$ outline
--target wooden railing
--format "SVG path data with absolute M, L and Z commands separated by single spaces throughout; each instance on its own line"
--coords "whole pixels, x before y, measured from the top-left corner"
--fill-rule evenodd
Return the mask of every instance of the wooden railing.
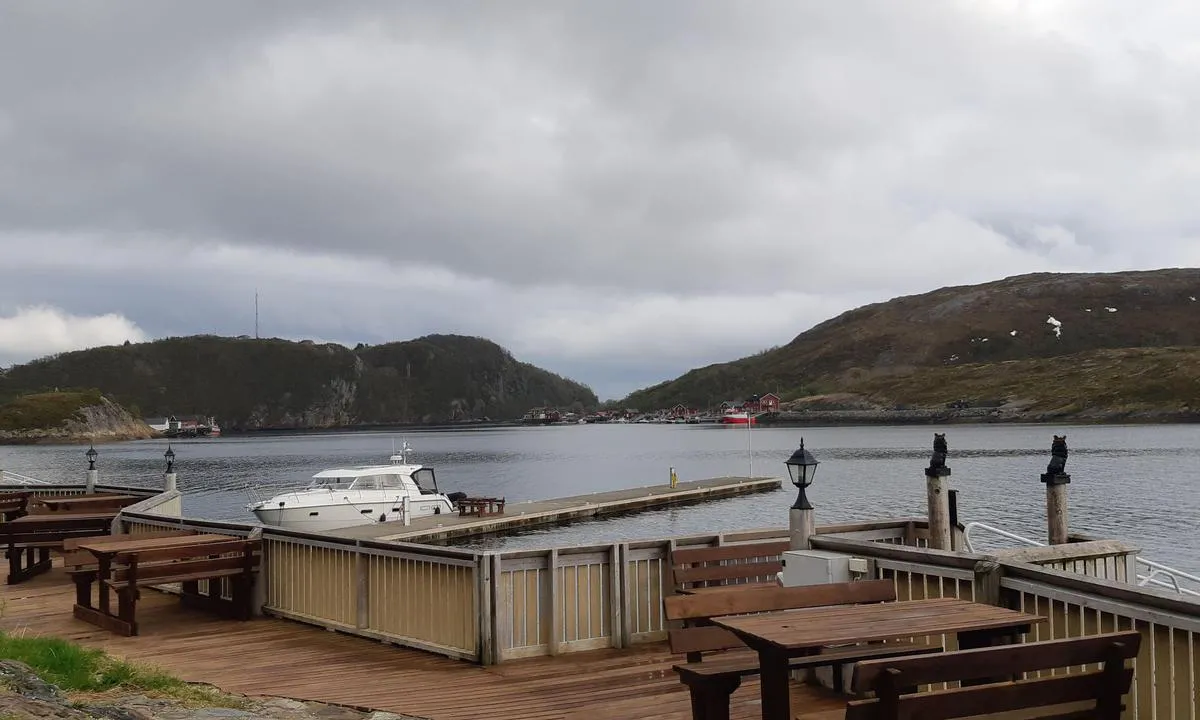
M 1200 713 L 1200 603 L 1174 592 L 1140 587 L 1102 575 L 1109 571 L 1101 568 L 1099 577 L 981 555 L 882 545 L 839 537 L 819 537 L 813 540 L 814 547 L 870 558 L 874 566 L 874 576 L 894 579 L 899 599 L 927 597 L 959 597 L 1023 610 L 1046 617 L 1023 641 L 1085 636 L 1116 630 L 1138 630 L 1143 636 L 1142 651 L 1134 663 L 1134 682 L 1124 717 L 1157 719 L 1196 718 Z M 942 637 L 946 647 L 955 647 L 953 637 Z
M 668 627 L 662 613 L 662 597 L 671 592 L 667 560 L 672 549 L 784 538 L 783 529 L 565 548 L 480 553 L 411 544 L 367 542 L 240 524 L 125 512 L 120 522 L 130 532 L 173 527 L 243 536 L 260 531 L 264 542 L 260 604 L 266 614 L 484 663 L 662 640 Z M 1136 660 L 1134 687 L 1126 717 L 1195 718 L 1200 712 L 1200 605 L 1180 596 L 1121 582 L 1119 561 L 1078 561 L 1061 549 L 1053 563 L 1070 571 L 997 556 L 933 550 L 923 546 L 923 521 L 901 520 L 821 527 L 812 546 L 868 559 L 869 576 L 893 580 L 899 598 L 957 597 L 1033 611 L 1050 619 L 1025 639 L 1031 640 L 1092 634 L 1112 629 L 1136 629 L 1144 634 L 1142 655 Z M 1119 558 L 1100 547 L 1078 542 L 1077 553 Z M 954 638 L 938 638 L 948 647 L 954 647 Z
M 53 497 L 77 495 L 82 495 L 86 493 L 86 486 L 82 484 L 69 484 L 60 485 L 54 484 L 36 485 L 0 484 L 0 492 L 15 492 L 26 491 L 31 493 L 35 497 Z M 98 484 L 94 489 L 99 492 L 108 492 L 125 494 L 144 495 L 149 498 L 154 496 L 156 491 L 143 487 Z
M 475 553 L 435 547 L 350 540 L 326 535 L 302 533 L 248 524 L 166 517 L 144 513 L 122 513 L 120 522 L 128 533 L 175 528 L 242 536 L 260 532 L 263 542 L 262 570 L 256 587 L 262 612 L 339 631 L 477 661 L 482 659 L 484 630 L 492 624 L 482 592 L 486 585 L 480 581 L 483 556 Z

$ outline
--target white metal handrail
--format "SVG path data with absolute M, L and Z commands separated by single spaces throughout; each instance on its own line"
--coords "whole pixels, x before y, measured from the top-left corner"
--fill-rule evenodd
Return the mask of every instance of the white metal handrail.
M 27 485 L 51 485 L 48 481 L 42 480 L 8 470 L 0 470 L 0 483 L 12 482 L 16 484 Z
M 1134 558 L 1139 567 L 1136 577 L 1138 586 L 1154 585 L 1171 589 L 1178 593 L 1200 598 L 1200 591 L 1181 585 L 1180 581 L 1200 585 L 1200 577 L 1139 556 Z M 980 522 L 969 522 L 964 527 L 963 537 L 968 552 L 975 552 L 975 547 L 971 540 L 971 531 L 977 528 L 1029 546 L 1043 546 L 1047 544 Z M 1146 568 L 1145 574 L 1140 573 L 1141 565 Z

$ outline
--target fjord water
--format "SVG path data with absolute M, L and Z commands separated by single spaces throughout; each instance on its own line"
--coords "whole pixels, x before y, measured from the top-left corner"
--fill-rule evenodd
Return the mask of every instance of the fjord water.
M 946 432 L 950 448 L 951 486 L 958 489 L 961 521 L 979 521 L 1045 541 L 1044 473 L 1053 434 L 1067 434 L 1071 531 L 1124 540 L 1143 548 L 1143 555 L 1194 573 L 1200 571 L 1200 428 L 1194 425 L 1100 426 L 994 425 L 990 426 L 904 427 L 737 428 L 716 426 L 599 424 L 434 431 L 354 432 L 240 436 L 175 442 L 177 472 L 187 514 L 217 519 L 254 520 L 245 508 L 250 485 L 266 495 L 279 488 L 306 484 L 312 473 L 334 466 L 386 463 L 393 446 L 407 437 L 414 461 L 434 467 L 441 490 L 506 497 L 511 501 L 557 497 L 668 482 L 672 465 L 681 480 L 750 474 L 787 477 L 783 462 L 803 438 L 820 463 L 810 495 L 820 523 L 925 515 L 924 468 L 928 462 L 934 432 Z M 796 491 L 787 483 L 781 491 L 548 528 L 476 542 L 475 547 L 545 547 L 784 526 Z M 98 447 L 100 476 L 106 482 L 161 486 L 166 441 L 139 441 Z M 86 465 L 81 446 L 0 447 L 0 467 L 55 482 L 82 482 Z

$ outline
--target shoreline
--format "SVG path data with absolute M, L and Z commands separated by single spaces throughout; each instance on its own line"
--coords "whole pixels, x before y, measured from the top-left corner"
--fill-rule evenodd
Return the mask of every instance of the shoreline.
M 1200 423 L 1200 412 L 1116 412 L 1079 414 L 1031 413 L 981 408 L 977 409 L 886 410 L 845 410 L 782 412 L 776 417 L 760 419 L 755 427 L 836 427 L 877 426 L 1021 424 L 1042 425 L 1155 425 Z M 98 437 L 86 434 L 68 437 L 60 435 L 31 438 L 0 438 L 0 446 L 108 444 L 150 439 L 162 440 L 206 439 L 267 437 L 271 436 L 395 431 L 452 432 L 467 429 L 493 429 L 523 427 L 543 427 L 513 420 L 472 423 L 410 424 L 371 424 L 319 427 L 280 427 L 245 429 L 224 429 L 220 436 L 212 438 L 170 438 L 160 435 L 149 437 Z M 695 427 L 721 427 L 720 423 L 691 424 Z M 572 426 L 577 423 L 552 423 L 544 427 Z

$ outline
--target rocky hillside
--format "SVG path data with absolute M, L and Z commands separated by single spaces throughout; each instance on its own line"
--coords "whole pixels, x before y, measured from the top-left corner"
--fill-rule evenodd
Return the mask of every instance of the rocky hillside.
M 633 394 L 621 403 L 637 407 L 666 407 L 678 402 L 704 406 L 710 398 L 733 398 L 774 390 L 795 407 L 844 408 L 850 410 L 945 407 L 949 404 L 1018 408 L 1047 415 L 1108 418 L 1149 413 L 1187 416 L 1200 406 L 1200 269 L 1172 269 L 1104 274 L 1030 274 L 974 286 L 950 287 L 858 308 L 813 327 L 784 346 L 752 357 L 694 370 L 677 379 Z
M 593 407 L 598 401 L 591 389 L 518 360 L 500 346 L 483 339 L 449 335 L 432 335 L 409 341 L 350 349 L 336 344 L 196 336 L 67 353 L 11 368 L 0 377 L 0 399 L 60 387 L 95 387 L 142 416 L 193 415 L 214 416 L 224 428 L 232 430 L 274 428 L 282 429 L 348 427 L 381 424 L 459 422 L 518 418 L 532 406 Z
M 71 443 L 100 442 L 151 438 L 153 431 L 140 419 L 132 417 L 129 412 L 96 390 L 76 392 L 53 392 L 20 396 L 0 406 L 0 443 Z

